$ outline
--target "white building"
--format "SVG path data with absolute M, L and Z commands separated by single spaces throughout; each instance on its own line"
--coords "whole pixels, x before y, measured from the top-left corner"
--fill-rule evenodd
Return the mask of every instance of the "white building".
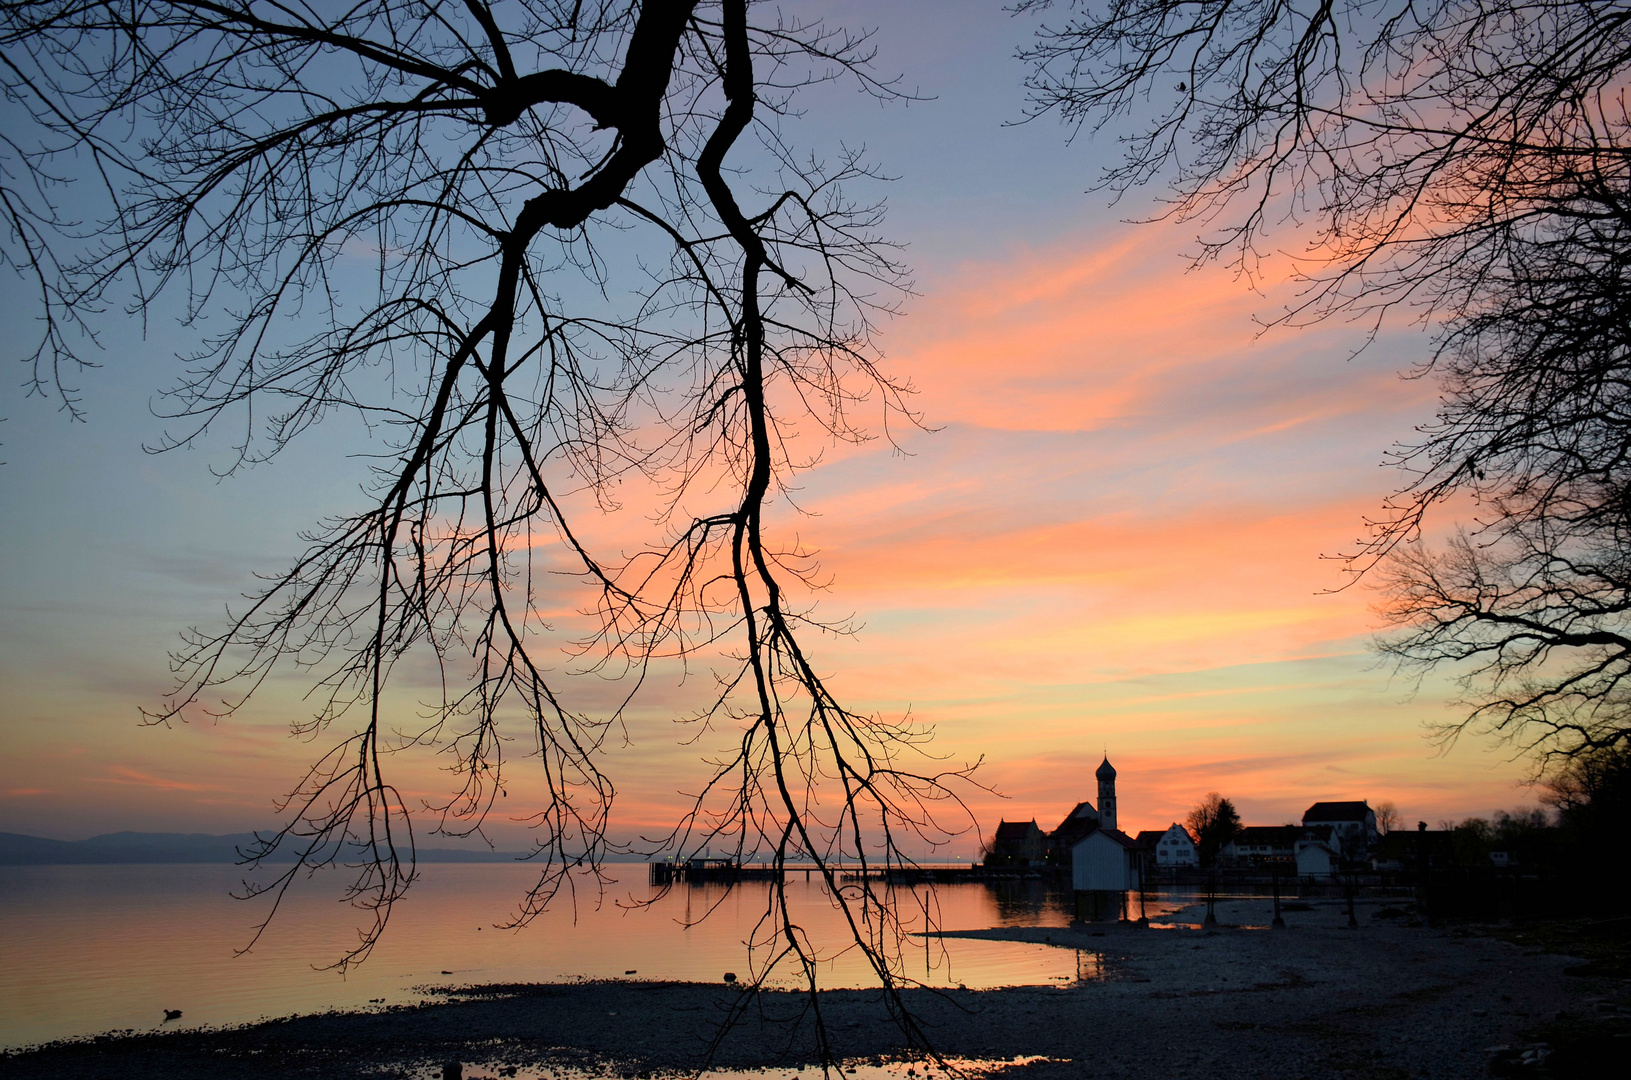
M 1332 831 L 1329 846 L 1340 853 L 1346 851 L 1353 857 L 1359 857 L 1376 845 L 1380 839 L 1375 814 L 1366 801 L 1345 801 L 1341 802 L 1316 802 L 1303 815 L 1302 824 L 1305 829 L 1328 828 Z
M 1154 846 L 1155 860 L 1156 866 L 1161 868 L 1178 867 L 1195 867 L 1199 866 L 1198 849 L 1186 829 L 1175 821 L 1160 837 Z
M 1329 827 L 1308 829 L 1295 845 L 1295 858 L 1297 874 L 1302 877 L 1329 878 L 1341 868 L 1341 853 Z
M 1101 828 L 1076 843 L 1071 850 L 1072 880 L 1074 890 L 1081 892 L 1134 892 L 1140 889 L 1141 868 L 1140 849 L 1136 841 L 1118 830 Z

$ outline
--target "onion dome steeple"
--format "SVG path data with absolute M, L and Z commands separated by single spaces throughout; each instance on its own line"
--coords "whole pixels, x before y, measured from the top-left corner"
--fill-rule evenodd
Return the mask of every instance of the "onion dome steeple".
M 1100 827 L 1107 830 L 1117 829 L 1117 803 L 1115 789 L 1116 769 L 1109 763 L 1107 755 L 1095 774 L 1098 781 Z

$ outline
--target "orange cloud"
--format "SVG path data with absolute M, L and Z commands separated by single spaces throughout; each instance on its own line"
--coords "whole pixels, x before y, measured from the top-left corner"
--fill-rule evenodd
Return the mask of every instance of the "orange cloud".
M 1218 368 L 1247 372 L 1276 351 L 1289 350 L 1304 357 L 1332 350 L 1335 339 L 1354 340 L 1340 328 L 1261 335 L 1256 316 L 1277 314 L 1295 286 L 1283 277 L 1258 283 L 1265 291 L 1256 293 L 1223 267 L 1192 269 L 1150 228 L 1127 228 L 1100 246 L 1076 237 L 1048 251 L 1021 254 L 1014 264 L 968 266 L 934 285 L 890 344 L 894 368 L 910 372 L 923 391 L 921 403 L 932 422 L 965 422 L 1022 430 L 1077 430 L 1101 428 L 1160 411 L 1173 395 L 1174 381 Z M 1292 402 L 1279 395 L 1256 404 L 1273 406 L 1284 423 L 1375 406 L 1349 398 L 1323 401 L 1316 409 L 1283 408 Z M 1377 382 L 1397 383 L 1390 364 Z M 1306 395 L 1292 385 L 1290 399 Z

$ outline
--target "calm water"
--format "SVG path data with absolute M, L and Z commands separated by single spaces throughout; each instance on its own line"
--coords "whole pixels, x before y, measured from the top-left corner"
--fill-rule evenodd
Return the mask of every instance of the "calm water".
M 237 867 L 212 865 L 7 867 L 0 871 L 0 1044 L 11 1046 L 108 1030 L 155 1028 L 164 1008 L 183 1010 L 183 1026 L 235 1023 L 270 1016 L 418 1000 L 419 988 L 484 982 L 559 981 L 587 977 L 718 981 L 725 971 L 748 972 L 746 941 L 765 909 L 766 885 L 678 888 L 649 908 L 619 906 L 652 897 L 643 865 L 613 866 L 620 881 L 597 907 L 593 894 L 553 909 L 522 930 L 501 930 L 532 875 L 525 866 L 432 864 L 395 912 L 386 937 L 369 961 L 346 976 L 313 968 L 335 960 L 355 937 L 356 912 L 309 889 L 292 897 L 254 951 L 238 957 L 264 907 L 229 897 L 241 874 Z M 927 982 L 975 987 L 1056 983 L 1096 974 L 1096 958 L 1046 946 L 962 940 L 935 941 L 908 954 L 909 973 Z M 961 930 L 1007 925 L 1065 926 L 1070 910 L 1036 883 L 1014 882 L 1000 888 L 977 883 L 901 892 L 903 910 L 937 908 L 940 929 Z M 841 942 L 838 915 L 818 884 L 791 883 L 793 910 L 815 939 L 831 948 Z M 852 950 L 827 962 L 822 984 L 835 987 L 869 985 L 863 959 Z

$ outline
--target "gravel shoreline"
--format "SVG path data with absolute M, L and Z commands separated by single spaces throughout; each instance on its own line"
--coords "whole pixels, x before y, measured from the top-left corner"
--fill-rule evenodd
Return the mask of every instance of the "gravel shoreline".
M 1478 932 L 1413 925 L 1407 917 L 1377 918 L 1381 903 L 1360 905 L 1361 928 L 1349 930 L 1341 903 L 1323 902 L 1287 915 L 1288 930 L 1268 930 L 1269 907 L 1262 901 L 1221 901 L 1218 930 L 1182 924 L 1193 910 L 1143 928 L 1130 923 L 956 931 L 943 936 L 1036 942 L 1079 951 L 1082 969 L 1101 975 L 1068 985 L 941 993 L 910 991 L 908 1001 L 941 1054 L 967 1059 L 1047 1058 L 1002 1070 L 1010 1076 L 1203 1079 L 1348 1077 L 1384 1080 L 1487 1077 L 1521 1053 L 1525 1032 L 1567 1016 L 1631 1010 L 1625 980 L 1566 976 L 1573 958 L 1532 952 Z M 631 1076 L 693 1072 L 741 991 L 726 986 L 628 981 L 477 988 L 413 1008 L 294 1017 L 228 1029 L 97 1036 L 0 1055 L 0 1074 L 22 1078 L 437 1077 L 448 1060 L 464 1062 L 464 1076 L 543 1077 L 574 1069 L 593 1075 Z M 717 1045 L 715 1069 L 771 1070 L 784 1077 L 814 1059 L 812 1024 L 803 994 L 765 991 Z M 836 1052 L 868 1075 L 904 1050 L 876 991 L 829 991 L 821 1002 Z

